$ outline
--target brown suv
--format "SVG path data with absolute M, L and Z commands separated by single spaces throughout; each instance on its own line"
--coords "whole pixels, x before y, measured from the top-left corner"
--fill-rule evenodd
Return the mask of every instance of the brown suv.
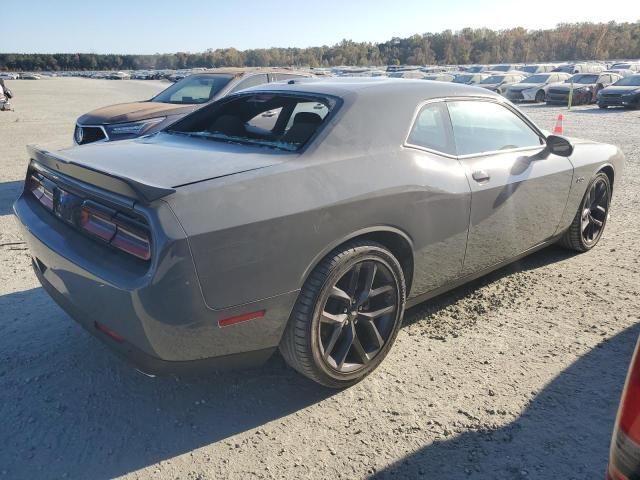
M 152 133 L 162 129 L 189 113 L 211 102 L 243 89 L 267 83 L 311 76 L 307 73 L 284 69 L 242 68 L 220 68 L 190 75 L 167 88 L 151 99 L 144 101 L 113 105 L 97 109 L 81 116 L 77 120 L 74 135 L 74 143 L 81 145 L 101 141 L 111 141 L 129 139 Z

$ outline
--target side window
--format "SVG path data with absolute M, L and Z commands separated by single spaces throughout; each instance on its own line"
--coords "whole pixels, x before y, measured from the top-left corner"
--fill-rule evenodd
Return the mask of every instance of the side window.
M 256 75 L 251 75 L 243 79 L 232 89 L 230 93 L 234 93 L 241 90 L 252 87 L 268 83 L 268 78 L 266 74 L 258 74 Z
M 540 146 L 542 142 L 538 134 L 513 112 L 500 104 L 484 101 L 453 101 L 447 103 L 452 123 L 457 153 L 463 155 L 475 154 L 526 147 Z
M 455 155 L 455 147 L 450 123 L 446 106 L 443 102 L 426 104 L 419 112 L 407 140 L 408 144 L 426 148 L 445 153 Z

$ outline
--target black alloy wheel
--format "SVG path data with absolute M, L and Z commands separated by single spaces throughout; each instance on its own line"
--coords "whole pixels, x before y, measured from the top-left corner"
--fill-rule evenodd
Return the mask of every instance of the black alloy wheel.
M 611 183 L 609 178 L 604 172 L 598 172 L 588 186 L 573 222 L 564 234 L 560 241 L 563 246 L 580 252 L 584 252 L 589 250 L 597 244 L 601 237 L 605 228 L 608 219 L 611 197 Z
M 280 343 L 280 352 L 288 364 L 302 374 L 323 385 L 334 388 L 343 388 L 355 384 L 374 370 L 382 361 L 395 341 L 402 319 L 406 297 L 404 273 L 399 262 L 393 254 L 383 246 L 371 241 L 354 241 L 336 249 L 325 257 L 312 271 L 301 290 Z
M 398 301 L 393 274 L 385 264 L 374 259 L 369 259 L 355 263 L 332 287 L 327 293 L 318 326 L 319 343 L 323 361 L 331 368 L 343 373 L 353 372 L 363 368 L 381 351 L 392 334 L 398 305 Z
M 596 244 L 602 234 L 607 217 L 609 206 L 609 185 L 607 180 L 599 176 L 592 184 L 583 203 L 581 219 L 581 233 L 583 242 L 587 245 Z

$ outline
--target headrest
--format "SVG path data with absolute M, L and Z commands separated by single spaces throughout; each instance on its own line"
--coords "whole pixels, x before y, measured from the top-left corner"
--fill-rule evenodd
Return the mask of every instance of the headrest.
M 295 115 L 294 120 L 294 124 L 303 123 L 316 125 L 322 123 L 322 117 L 316 113 L 310 112 L 300 112 Z

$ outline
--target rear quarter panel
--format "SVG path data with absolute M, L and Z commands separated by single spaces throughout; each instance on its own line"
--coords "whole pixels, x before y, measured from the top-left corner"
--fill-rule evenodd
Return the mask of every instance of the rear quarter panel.
M 214 309 L 235 305 L 300 289 L 310 269 L 333 248 L 358 234 L 373 231 L 394 231 L 405 237 L 413 248 L 416 267 L 413 293 L 420 293 L 455 278 L 461 270 L 467 234 L 470 197 L 467 180 L 457 161 L 398 147 L 394 150 L 333 161 L 315 161 L 293 160 L 277 166 L 180 188 L 168 200 L 187 233 L 207 306 Z

